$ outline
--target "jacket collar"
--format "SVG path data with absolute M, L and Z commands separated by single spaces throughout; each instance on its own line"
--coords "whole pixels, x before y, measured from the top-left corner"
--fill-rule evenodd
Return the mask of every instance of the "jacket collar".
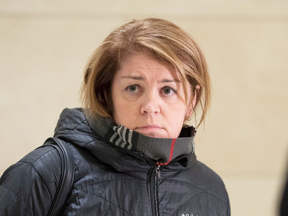
M 165 139 L 148 137 L 131 130 L 123 126 L 116 125 L 111 119 L 100 117 L 93 118 L 88 113 L 84 114 L 83 109 L 79 108 L 74 109 L 64 109 L 60 116 L 60 118 L 56 127 L 54 136 L 64 140 L 74 145 L 84 147 L 97 157 L 101 161 L 112 166 L 119 171 L 125 171 L 126 169 L 139 170 L 143 169 L 143 160 L 150 161 L 149 167 L 152 163 L 161 165 L 165 165 L 169 164 L 170 169 L 181 169 L 192 166 L 196 160 L 194 149 L 194 141 L 195 129 L 192 127 L 183 129 L 178 139 Z M 132 156 L 134 159 L 130 160 Z M 128 166 L 123 166 L 124 164 Z
M 93 131 L 98 134 L 107 142 L 111 144 L 130 151 L 134 151 L 139 152 L 145 155 L 149 158 L 157 162 L 158 165 L 167 165 L 171 161 L 181 155 L 186 155 L 192 153 L 194 153 L 195 145 L 193 140 L 196 132 L 195 128 L 191 127 L 183 128 L 179 138 L 172 139 L 170 138 L 159 138 L 149 137 L 141 134 L 129 129 L 122 125 L 116 125 L 112 119 L 99 116 L 93 116 L 87 112 L 86 113 L 87 119 Z

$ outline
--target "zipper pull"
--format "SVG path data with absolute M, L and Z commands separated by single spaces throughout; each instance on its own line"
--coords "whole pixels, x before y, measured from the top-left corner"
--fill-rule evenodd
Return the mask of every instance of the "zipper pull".
M 160 172 L 160 165 L 159 165 L 157 166 L 156 166 L 154 170 L 155 170 L 155 172 L 157 175 L 157 179 L 159 182 L 161 177 Z

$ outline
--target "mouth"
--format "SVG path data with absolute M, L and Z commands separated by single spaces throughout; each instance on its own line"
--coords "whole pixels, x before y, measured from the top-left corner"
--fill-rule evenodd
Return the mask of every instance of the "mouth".
M 155 130 L 159 129 L 163 129 L 163 128 L 157 125 L 146 125 L 144 126 L 137 127 L 134 129 L 138 129 L 149 130 L 151 129 L 152 130 L 156 129 Z
M 164 128 L 157 125 L 144 125 L 146 126 L 136 127 L 137 128 L 133 129 L 141 134 L 150 136 L 152 135 L 153 137 L 153 134 L 158 132 L 159 131 L 163 129 Z

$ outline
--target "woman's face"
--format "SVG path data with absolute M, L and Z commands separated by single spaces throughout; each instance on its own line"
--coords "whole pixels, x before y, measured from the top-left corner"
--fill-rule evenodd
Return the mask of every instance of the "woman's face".
M 187 105 L 182 84 L 176 72 L 168 64 L 154 59 L 147 54 L 139 53 L 126 59 L 121 65 L 121 67 L 116 73 L 113 80 L 112 90 L 113 112 L 113 117 L 117 125 L 122 125 L 141 134 L 152 137 L 163 138 L 177 138 L 179 135 L 182 128 L 185 117 L 192 115 L 192 105 Z M 188 101 L 190 101 L 190 92 L 187 88 L 189 95 Z

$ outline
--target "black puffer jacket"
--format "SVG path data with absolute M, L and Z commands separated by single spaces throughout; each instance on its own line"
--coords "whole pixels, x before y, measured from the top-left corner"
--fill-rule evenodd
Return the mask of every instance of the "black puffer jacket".
M 74 155 L 75 169 L 74 182 L 64 215 L 82 215 L 129 216 L 133 215 L 138 216 L 223 216 L 230 215 L 229 199 L 224 185 L 219 176 L 206 166 L 197 160 L 193 150 L 190 154 L 179 155 L 166 165 L 159 166 L 151 159 L 142 153 L 117 147 L 108 143 L 90 127 L 81 109 L 65 109 L 62 113 L 54 134 L 68 143 Z M 35 150 L 5 171 L 0 181 L 0 216 L 13 215 L 29 215 L 42 216 L 46 215 L 56 190 L 59 180 L 60 170 L 59 166 L 60 162 L 59 155 L 52 147 L 43 147 Z

